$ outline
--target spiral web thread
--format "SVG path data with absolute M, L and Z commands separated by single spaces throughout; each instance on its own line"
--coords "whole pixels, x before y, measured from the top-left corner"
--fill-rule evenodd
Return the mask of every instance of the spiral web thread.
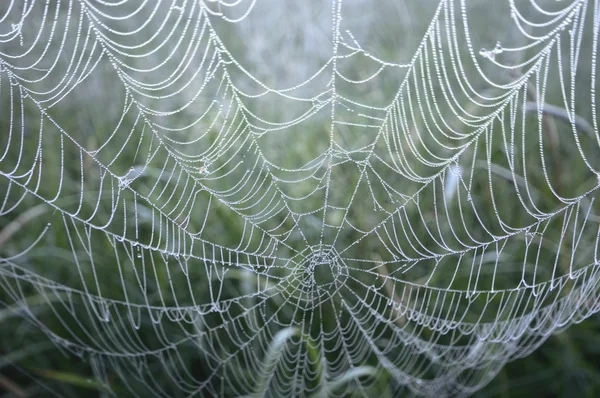
M 106 390 L 120 396 L 367 395 L 383 381 L 394 394 L 465 396 L 484 386 L 508 360 L 528 355 L 552 333 L 599 311 L 599 215 L 595 200 L 600 182 L 600 141 L 596 112 L 596 63 L 600 14 L 596 1 L 505 3 L 493 16 L 504 23 L 505 41 L 490 40 L 472 27 L 488 23 L 481 12 L 492 6 L 451 0 L 427 4 L 427 23 L 412 22 L 423 34 L 413 44 L 386 54 L 370 51 L 365 32 L 377 22 L 379 3 L 345 0 L 288 4 L 254 1 L 31 1 L 0 5 L 0 96 L 3 128 L 0 140 L 0 213 L 5 227 L 0 234 L 0 298 L 64 352 L 82 356 Z M 315 45 L 299 49 L 287 35 L 281 48 L 267 46 L 281 27 Z M 48 310 L 37 312 L 28 298 L 36 294 Z M 317 26 L 323 14 L 327 31 Z

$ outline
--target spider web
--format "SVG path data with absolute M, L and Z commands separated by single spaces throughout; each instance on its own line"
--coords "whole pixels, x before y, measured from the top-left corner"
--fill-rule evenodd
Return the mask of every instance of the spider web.
M 599 218 L 596 200 L 600 180 L 600 152 L 595 99 L 599 17 L 598 3 L 589 1 L 490 4 L 486 2 L 445 1 L 414 5 L 344 0 L 295 2 L 221 1 L 37 1 L 12 2 L 0 6 L 0 193 L 0 279 L 2 303 L 47 336 L 59 350 L 82 357 L 106 390 L 117 396 L 370 395 L 382 382 L 395 394 L 467 396 L 488 383 L 508 360 L 528 355 L 552 333 L 599 311 Z

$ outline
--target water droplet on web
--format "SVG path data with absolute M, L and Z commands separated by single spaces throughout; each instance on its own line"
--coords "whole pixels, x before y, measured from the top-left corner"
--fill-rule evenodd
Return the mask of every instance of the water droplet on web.
M 137 253 L 137 258 L 140 259 L 142 258 L 142 254 L 141 253 Z
M 489 59 L 494 60 L 495 56 L 495 52 L 492 50 L 493 51 L 489 51 L 484 48 L 482 48 L 479 53 L 482 56 Z
M 499 40 L 496 44 L 496 47 L 494 49 L 495 54 L 500 54 L 504 51 L 500 41 Z
M 472 202 L 472 196 L 470 192 L 467 194 L 467 200 L 468 202 Z
M 535 233 L 533 232 L 527 232 L 526 235 L 526 244 L 529 245 L 530 245 L 535 237 Z
M 50 227 L 52 225 L 49 221 L 47 224 L 47 227 Z M 599 178 L 600 180 L 600 177 Z
M 119 189 L 123 189 L 128 187 L 131 181 L 131 180 L 125 177 L 119 177 L 118 180 L 118 185 Z

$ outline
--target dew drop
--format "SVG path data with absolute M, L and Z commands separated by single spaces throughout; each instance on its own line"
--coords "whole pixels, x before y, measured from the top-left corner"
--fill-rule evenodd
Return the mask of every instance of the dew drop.
M 535 236 L 535 233 L 533 232 L 527 232 L 526 235 L 526 244 L 529 245 L 531 244 Z
M 128 178 L 124 177 L 119 177 L 118 180 L 118 187 L 121 189 L 128 187 L 131 181 Z
M 494 49 L 495 54 L 501 54 L 504 50 L 502 46 L 500 41 L 498 41 Z
M 495 52 L 492 50 L 493 51 L 489 51 L 484 48 L 482 48 L 479 52 L 479 54 L 485 58 L 494 59 Z
M 142 254 L 140 253 L 138 253 L 137 256 L 138 259 L 141 259 L 142 258 Z

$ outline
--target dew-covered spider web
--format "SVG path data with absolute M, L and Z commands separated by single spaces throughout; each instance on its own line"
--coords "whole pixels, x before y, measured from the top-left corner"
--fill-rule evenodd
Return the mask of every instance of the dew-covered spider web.
M 35 332 L 62 353 L 82 363 L 105 394 L 117 396 L 369 396 L 376 395 L 467 396 L 488 383 L 508 360 L 529 355 L 550 335 L 600 310 L 599 214 L 600 160 L 596 80 L 600 9 L 597 1 L 559 1 L 175 0 L 159 1 L 137 0 L 14 0 L 0 3 L 0 306 L 9 313 L 13 346 L 33 344 L 28 335 Z

